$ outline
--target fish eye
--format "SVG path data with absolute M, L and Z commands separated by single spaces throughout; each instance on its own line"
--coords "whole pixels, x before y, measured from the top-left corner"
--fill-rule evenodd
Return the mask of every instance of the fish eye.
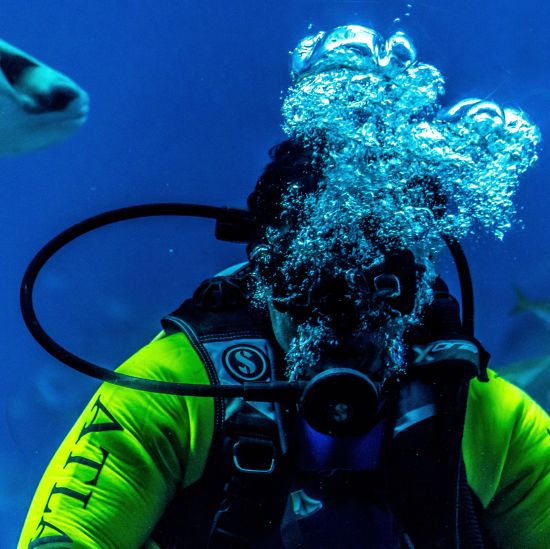
M 20 79 L 22 74 L 28 69 L 36 67 L 38 65 L 28 59 L 19 55 L 15 55 L 2 53 L 0 56 L 0 69 L 8 81 L 14 87 Z

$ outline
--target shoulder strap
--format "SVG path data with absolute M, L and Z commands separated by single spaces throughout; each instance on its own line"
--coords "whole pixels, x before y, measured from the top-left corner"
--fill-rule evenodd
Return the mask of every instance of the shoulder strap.
M 188 337 L 192 345 L 201 358 L 207 370 L 212 383 L 234 385 L 249 381 L 268 381 L 275 378 L 279 358 L 270 324 L 266 313 L 250 305 L 248 293 L 249 266 L 246 264 L 232 273 L 219 275 L 202 283 L 194 294 L 192 298 L 187 300 L 176 310 L 162 319 L 162 325 L 167 333 L 182 332 Z M 218 431 L 223 428 L 223 423 L 243 407 L 241 399 L 217 399 L 218 413 L 216 423 Z M 271 421 L 275 421 L 274 405 L 267 403 L 253 403 L 249 404 Z
M 394 507 L 401 518 L 414 543 L 423 546 L 458 548 L 466 547 L 481 548 L 486 540 L 480 534 L 479 516 L 473 505 L 469 488 L 466 481 L 462 452 L 462 439 L 470 380 L 482 373 L 484 359 L 482 349 L 462 330 L 458 303 L 449 293 L 443 282 L 439 280 L 435 288 L 434 301 L 425 312 L 423 324 L 410 334 L 408 341 L 410 353 L 407 372 L 396 387 L 393 431 L 391 447 L 388 458 L 388 475 Z
M 208 548 L 246 546 L 249 540 L 266 531 L 267 526 L 274 527 L 273 517 L 279 513 L 284 499 L 280 473 L 283 453 L 286 443 L 282 442 L 284 435 L 280 428 L 282 415 L 278 405 L 260 402 L 245 402 L 239 398 L 216 398 L 216 426 L 214 442 L 203 479 L 194 490 L 195 497 L 206 492 L 218 502 L 213 507 L 206 497 L 209 518 L 202 517 L 203 530 L 195 528 L 197 535 L 185 536 L 187 545 L 193 546 L 194 540 L 205 540 L 204 528 L 210 527 Z M 161 320 L 166 333 L 184 332 L 203 361 L 212 383 L 234 385 L 248 381 L 271 380 L 277 376 L 278 352 L 267 315 L 250 305 L 247 291 L 248 265 L 243 265 L 233 271 L 229 270 L 203 282 L 191 298 L 183 302 L 179 308 Z M 180 499 L 187 501 L 186 494 L 181 494 Z

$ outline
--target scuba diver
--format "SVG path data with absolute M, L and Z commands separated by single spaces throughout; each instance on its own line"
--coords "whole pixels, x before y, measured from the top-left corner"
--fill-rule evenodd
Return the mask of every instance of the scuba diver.
M 474 335 L 472 295 L 468 267 L 457 240 L 479 225 L 500 237 L 510 227 L 514 212 L 511 197 L 519 176 L 535 161 L 539 132 L 521 112 L 476 99 L 466 100 L 442 112 L 436 101 L 443 92 L 443 79 L 435 68 L 417 61 L 411 39 L 399 32 L 385 41 L 372 29 L 349 25 L 303 39 L 292 56 L 292 85 L 282 109 L 288 138 L 270 151 L 271 158 L 248 199 L 248 210 L 241 216 L 218 217 L 217 238 L 247 243 L 248 260 L 204 281 L 179 308 L 162 319 L 163 331 L 114 372 L 102 374 L 103 383 L 54 456 L 37 489 L 20 538 L 19 547 L 144 548 L 469 548 L 498 547 L 543 549 L 550 538 L 550 426 L 548 416 L 533 400 L 487 367 L 489 355 Z M 462 309 L 436 270 L 435 259 L 446 244 L 455 259 L 461 284 Z M 87 373 L 89 365 L 41 338 L 53 355 Z M 35 338 L 38 323 L 26 305 L 33 281 L 25 277 L 22 289 L 25 319 Z M 83 233 L 94 227 L 84 221 Z

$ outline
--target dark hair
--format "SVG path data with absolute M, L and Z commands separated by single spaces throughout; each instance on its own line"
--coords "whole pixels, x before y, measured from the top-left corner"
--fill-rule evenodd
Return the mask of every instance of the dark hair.
M 299 192 L 306 194 L 316 191 L 322 178 L 326 162 L 325 154 L 326 150 L 324 141 L 320 137 L 316 142 L 316 148 L 309 146 L 299 139 L 291 138 L 276 145 L 269 150 L 271 161 L 267 164 L 252 193 L 248 196 L 247 205 L 259 228 L 257 233 L 250 245 L 250 250 L 261 240 L 267 226 L 277 227 L 281 225 L 282 202 L 291 185 L 297 186 Z M 419 185 L 424 186 L 426 206 L 431 209 L 435 217 L 439 218 L 445 213 L 447 206 L 447 200 L 436 177 L 428 176 L 420 178 L 415 178 L 407 184 L 412 188 Z M 365 225 L 364 229 L 368 236 L 369 227 Z M 371 230 L 376 232 L 376 227 Z
M 253 215 L 258 224 L 262 227 L 279 225 L 282 201 L 289 188 L 290 184 L 297 185 L 300 191 L 307 193 L 315 191 L 322 176 L 322 163 L 319 156 L 302 142 L 295 139 L 288 139 L 271 148 L 269 152 L 271 160 L 266 166 L 253 191 L 248 197 L 247 202 L 249 210 Z

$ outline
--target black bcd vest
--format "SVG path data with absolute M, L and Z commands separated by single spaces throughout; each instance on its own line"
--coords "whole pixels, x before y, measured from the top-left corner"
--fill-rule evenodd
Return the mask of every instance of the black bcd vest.
M 444 326 L 446 339 L 436 332 L 422 333 L 411 346 L 411 363 L 431 373 L 403 379 L 383 400 L 377 422 L 366 436 L 333 438 L 313 431 L 299 416 L 294 408 L 274 403 L 245 402 L 241 399 L 215 398 L 215 435 L 205 472 L 201 480 L 177 494 L 154 531 L 153 538 L 163 549 L 197 548 L 222 549 L 324 549 L 473 548 L 491 547 L 485 530 L 481 505 L 467 484 L 461 446 L 468 383 L 451 376 L 438 375 L 436 365 L 477 361 L 475 345 L 459 334 L 449 336 L 444 312 L 436 324 Z M 167 333 L 184 332 L 203 361 L 211 383 L 225 384 L 282 379 L 283 360 L 266 315 L 251 306 L 246 298 L 247 266 L 233 273 L 205 281 L 193 296 L 161 321 Z M 445 308 L 454 298 L 440 291 L 440 303 Z

